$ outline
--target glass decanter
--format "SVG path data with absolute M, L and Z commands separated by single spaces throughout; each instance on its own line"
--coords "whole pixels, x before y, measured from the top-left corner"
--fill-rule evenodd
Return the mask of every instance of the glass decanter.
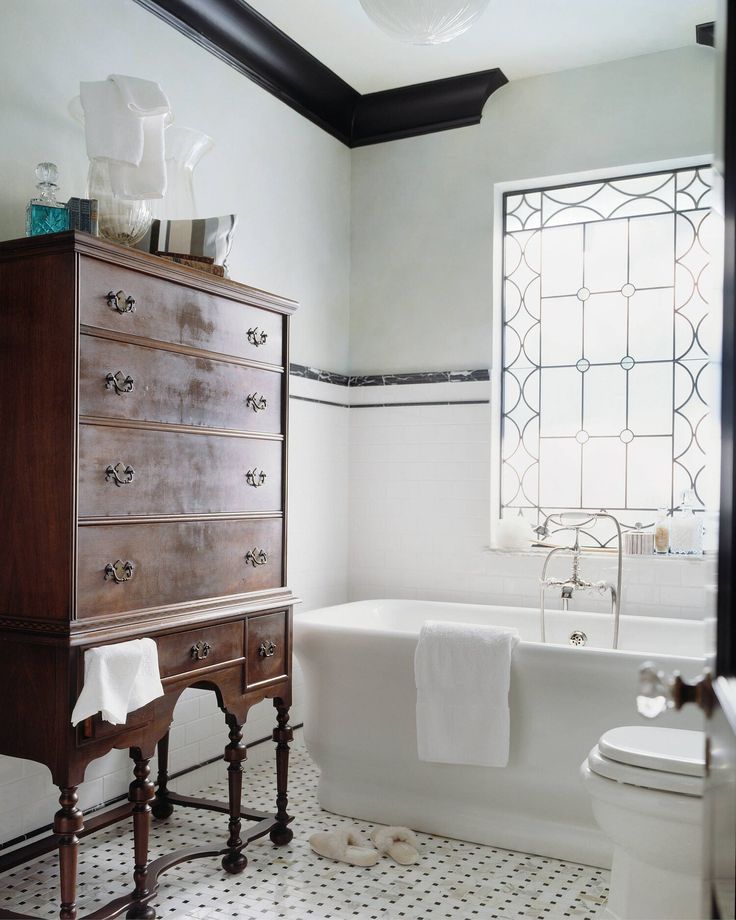
M 58 189 L 58 170 L 55 164 L 48 162 L 42 162 L 36 167 L 35 174 L 39 181 L 37 185 L 39 192 L 38 196 L 31 199 L 26 209 L 26 235 L 31 236 L 59 232 L 68 230 L 70 225 L 69 213 L 65 205 L 56 200 L 55 194 Z

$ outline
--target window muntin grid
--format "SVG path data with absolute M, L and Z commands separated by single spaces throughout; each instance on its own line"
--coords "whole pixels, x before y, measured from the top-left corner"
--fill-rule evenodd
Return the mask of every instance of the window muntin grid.
M 706 166 L 505 194 L 503 201 L 502 375 L 500 515 L 521 513 L 534 525 L 552 511 L 608 509 L 627 527 L 651 522 L 658 507 L 676 508 L 685 489 L 693 489 L 699 510 L 717 506 L 717 483 L 708 459 L 718 441 L 717 423 L 708 408 L 719 382 L 712 357 L 720 352 L 718 321 L 709 311 L 713 222 L 710 216 L 711 169 Z

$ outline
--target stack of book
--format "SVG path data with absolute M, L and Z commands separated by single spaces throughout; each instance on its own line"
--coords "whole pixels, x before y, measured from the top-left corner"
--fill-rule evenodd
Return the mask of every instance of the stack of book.
M 181 265 L 199 270 L 204 271 L 219 277 L 225 277 L 225 271 L 224 266 L 214 264 L 214 259 L 210 257 L 176 253 L 157 251 L 155 255 Z
M 88 199 L 71 197 L 66 204 L 66 208 L 69 213 L 69 228 L 84 231 L 98 236 L 98 201 L 95 199 Z

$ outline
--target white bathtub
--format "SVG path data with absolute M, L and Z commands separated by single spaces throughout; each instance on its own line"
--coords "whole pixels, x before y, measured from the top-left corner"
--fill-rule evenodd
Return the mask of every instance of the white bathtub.
M 406 825 L 425 832 L 609 868 L 611 848 L 595 824 L 586 792 L 579 781 L 579 765 L 604 731 L 615 726 L 642 723 L 635 709 L 638 665 L 651 657 L 665 670 L 679 669 L 687 678 L 702 672 L 704 630 L 702 622 L 625 616 L 621 620 L 620 650 L 610 651 L 611 617 L 598 614 L 547 612 L 548 645 L 539 644 L 539 612 L 531 609 L 397 600 L 378 600 L 346 604 L 297 615 L 295 625 L 295 651 L 305 675 L 305 741 L 320 770 L 319 801 L 327 811 L 381 823 Z M 511 722 L 510 762 L 504 769 L 423 763 L 417 760 L 413 660 L 420 624 L 429 619 L 517 626 L 522 638 L 513 658 L 510 698 Z M 702 728 L 695 706 L 659 719 L 658 724 L 687 728 Z M 588 635 L 587 647 L 570 647 L 567 637 L 577 628 Z

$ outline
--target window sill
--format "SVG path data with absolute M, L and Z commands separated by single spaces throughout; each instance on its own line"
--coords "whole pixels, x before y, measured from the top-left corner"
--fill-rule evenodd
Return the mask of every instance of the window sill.
M 635 555 L 623 554 L 624 561 L 636 564 L 650 561 L 654 559 L 662 561 L 666 560 L 698 564 L 716 560 L 717 553 L 713 552 L 706 552 L 700 555 L 678 554 L 659 554 Z M 531 546 L 527 549 L 510 549 L 486 545 L 483 550 L 488 553 L 494 555 L 514 557 L 542 557 L 547 555 L 554 547 Z M 581 553 L 584 555 L 592 549 L 594 554 L 601 553 L 611 557 L 616 555 L 616 549 L 602 551 L 594 548 L 581 547 Z

